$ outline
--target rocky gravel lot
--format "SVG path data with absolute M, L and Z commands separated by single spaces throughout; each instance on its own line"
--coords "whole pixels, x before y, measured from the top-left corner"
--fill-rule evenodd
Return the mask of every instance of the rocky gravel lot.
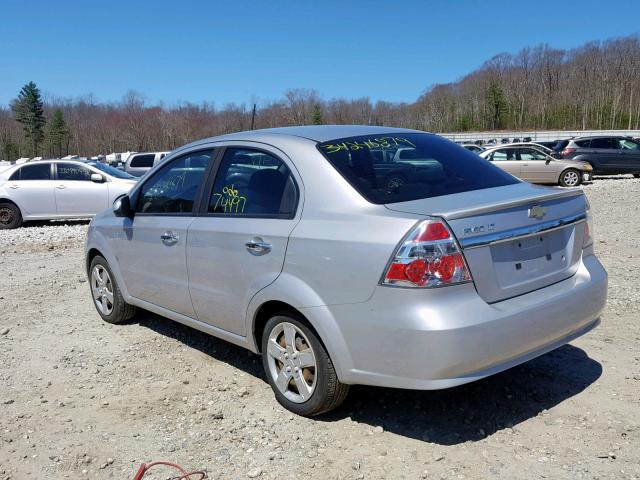
M 259 358 L 241 349 L 154 315 L 143 312 L 128 324 L 116 326 L 102 322 L 93 307 L 83 269 L 82 245 L 87 223 L 31 225 L 19 230 L 0 232 L 0 479 L 132 479 L 140 463 L 160 459 L 172 460 L 192 469 L 205 469 L 211 478 L 428 479 L 541 478 L 640 479 L 640 344 L 638 275 L 640 271 L 640 180 L 618 177 L 603 179 L 584 187 L 593 208 L 597 252 L 610 273 L 610 299 L 601 327 L 571 344 L 494 377 L 446 391 L 418 392 L 356 386 L 343 406 L 335 413 L 313 420 L 296 417 L 279 407 L 263 377 Z M 169 471 L 163 470 L 148 478 L 169 478 Z

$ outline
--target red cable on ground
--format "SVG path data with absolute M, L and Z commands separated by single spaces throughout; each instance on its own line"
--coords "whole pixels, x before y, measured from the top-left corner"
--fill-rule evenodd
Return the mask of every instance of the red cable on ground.
M 180 466 L 172 462 L 164 461 L 158 461 L 148 464 L 141 464 L 140 468 L 132 480 L 141 480 L 144 476 L 147 471 L 151 468 L 158 465 L 162 465 L 172 467 L 176 469 L 180 472 L 181 476 L 176 477 L 172 480 L 192 480 L 192 477 L 197 480 L 203 480 L 207 478 L 206 473 L 202 471 L 198 471 L 188 472 Z

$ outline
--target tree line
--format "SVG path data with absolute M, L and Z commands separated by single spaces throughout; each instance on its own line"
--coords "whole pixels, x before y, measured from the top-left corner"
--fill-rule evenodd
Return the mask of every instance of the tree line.
M 308 124 L 367 124 L 393 126 L 438 132 L 456 132 L 480 130 L 615 129 L 640 129 L 640 36 L 633 35 L 587 44 L 572 50 L 554 49 L 547 45 L 525 48 L 515 54 L 503 53 L 493 57 L 476 70 L 455 82 L 430 86 L 414 103 L 373 102 L 367 97 L 352 99 L 324 99 L 314 89 L 294 89 L 286 91 L 283 98 L 262 103 L 253 117 L 252 105 L 230 103 L 219 109 L 210 101 L 201 104 L 183 103 L 171 107 L 149 104 L 141 94 L 130 90 L 119 102 L 107 103 L 97 102 L 91 95 L 75 99 L 42 99 L 37 86 L 32 81 L 25 86 L 8 108 L 0 107 L 0 158 L 13 159 L 23 156 L 60 156 L 68 154 L 92 155 L 131 150 L 138 151 L 170 150 L 193 140 L 254 127 L 261 128 Z

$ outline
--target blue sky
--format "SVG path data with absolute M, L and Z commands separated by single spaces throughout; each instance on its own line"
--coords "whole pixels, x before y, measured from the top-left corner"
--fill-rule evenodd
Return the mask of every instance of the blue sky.
M 0 105 L 7 105 L 23 84 L 33 79 L 47 96 L 74 97 L 92 93 L 98 101 L 118 101 L 129 88 L 140 92 L 152 103 L 161 101 L 170 106 L 180 101 L 211 102 L 220 107 L 229 102 L 248 103 L 280 98 L 287 88 L 315 88 L 323 98 L 369 96 L 372 100 L 413 101 L 431 84 L 457 80 L 495 54 L 545 42 L 560 49 L 574 47 L 590 41 L 640 32 L 640 1 L 547 1 L 525 2 L 503 1 L 408 1 L 402 2 L 327 0 L 320 2 L 279 0 L 263 1 L 135 1 L 33 1 L 3 0 L 0 7 Z

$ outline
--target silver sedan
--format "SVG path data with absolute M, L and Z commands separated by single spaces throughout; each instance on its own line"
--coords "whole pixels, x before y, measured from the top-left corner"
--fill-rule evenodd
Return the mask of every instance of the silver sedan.
M 101 163 L 88 164 L 83 162 L 66 160 L 49 160 L 32 162 L 6 168 L 0 172 L 0 229 L 18 228 L 25 220 L 74 219 L 91 217 L 100 211 L 109 208 L 117 197 L 128 192 L 136 181 L 134 177 Z
M 366 126 L 316 126 L 243 132 L 202 140 L 176 150 L 155 167 L 129 193 L 91 221 L 86 247 L 86 265 L 93 301 L 100 316 L 111 324 L 128 320 L 140 307 L 261 354 L 266 376 L 279 403 L 299 415 L 316 415 L 339 406 L 352 383 L 414 389 L 442 389 L 474 381 L 521 363 L 563 345 L 597 326 L 607 296 L 607 274 L 594 254 L 588 202 L 580 190 L 560 190 L 524 183 L 474 154 L 439 136 L 416 131 Z M 388 181 L 402 174 L 403 182 Z
M 567 159 L 557 159 L 553 157 L 546 151 L 545 147 L 532 144 L 510 144 L 491 148 L 479 153 L 480 156 L 492 162 L 497 166 L 517 177 L 532 183 L 555 184 L 566 187 L 575 187 L 590 179 L 593 169 L 589 163 Z

